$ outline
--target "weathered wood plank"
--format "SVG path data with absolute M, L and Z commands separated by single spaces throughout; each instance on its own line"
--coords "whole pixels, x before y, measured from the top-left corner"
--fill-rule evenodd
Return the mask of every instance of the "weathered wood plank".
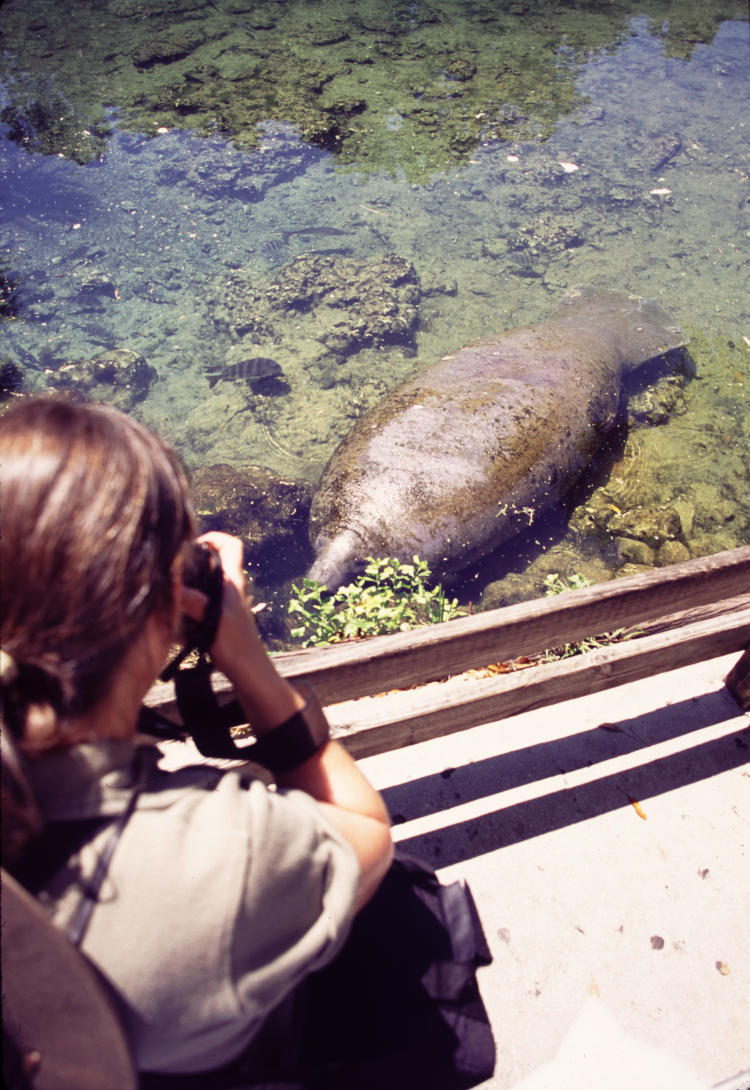
M 750 589 L 748 593 L 700 607 L 662 616 L 651 621 L 645 621 L 637 626 L 637 631 L 642 635 L 651 635 L 701 621 L 706 621 L 720 617 L 733 611 L 750 607 Z
M 678 609 L 694 609 L 747 592 L 750 587 L 750 546 L 641 574 L 424 628 L 320 650 L 295 652 L 275 656 L 276 665 L 287 677 L 303 679 L 314 686 L 324 700 L 352 698 L 441 678 L 473 667 L 535 653 L 568 642 L 657 618 Z
M 680 666 L 685 666 L 744 648 L 750 631 L 750 607 L 712 620 L 697 623 L 675 630 L 594 650 L 586 654 L 508 674 L 485 678 L 455 678 L 416 690 L 331 706 L 326 711 L 339 739 L 356 758 L 404 746 L 616 686 Z

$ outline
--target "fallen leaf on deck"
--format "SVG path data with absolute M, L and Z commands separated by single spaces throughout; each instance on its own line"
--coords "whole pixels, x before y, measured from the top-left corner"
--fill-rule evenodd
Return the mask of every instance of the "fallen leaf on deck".
M 640 818 L 647 821 L 647 816 L 641 805 L 639 801 L 632 796 L 628 795 L 628 799 L 631 804 Z

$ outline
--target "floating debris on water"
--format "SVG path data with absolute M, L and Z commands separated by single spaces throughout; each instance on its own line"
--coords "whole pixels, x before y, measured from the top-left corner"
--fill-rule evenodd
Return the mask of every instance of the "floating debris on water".
M 300 463 L 305 460 L 299 456 L 293 453 L 279 443 L 272 434 L 269 425 L 261 418 L 259 418 L 259 424 L 267 442 L 272 448 L 286 458 Z
M 263 378 L 283 376 L 283 370 L 276 360 L 264 357 L 251 357 L 229 366 L 219 371 L 206 373 L 210 388 L 214 387 L 218 381 L 223 380 L 229 381 L 242 380 L 250 383 Z

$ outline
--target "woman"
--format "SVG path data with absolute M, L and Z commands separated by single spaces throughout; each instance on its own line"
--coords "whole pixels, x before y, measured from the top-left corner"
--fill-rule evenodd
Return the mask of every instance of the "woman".
M 258 739 L 269 739 L 275 791 L 240 766 L 228 772 L 203 764 L 169 773 L 159 770 L 160 751 L 136 733 L 142 701 L 177 637 L 183 613 L 198 622 L 207 606 L 207 596 L 181 582 L 184 549 L 194 532 L 185 478 L 172 452 L 138 423 L 108 408 L 45 397 L 22 402 L 3 417 L 0 439 L 2 474 L 2 656 L 4 857 L 113 985 L 140 1071 L 157 1073 L 155 1085 L 192 1085 L 185 1075 L 213 1071 L 212 1087 L 279 1077 L 307 1086 L 345 1086 L 366 1049 L 376 1012 L 349 996 L 339 1003 L 360 1013 L 341 1056 L 325 996 L 351 983 L 352 920 L 376 893 L 394 858 L 388 815 L 382 800 L 341 746 L 327 737 L 327 726 L 313 694 L 299 692 L 279 675 L 265 652 L 245 596 L 241 542 L 222 533 L 204 536 L 219 552 L 224 575 L 223 609 L 210 657 L 231 682 Z M 371 906 L 358 920 L 376 919 L 386 882 Z M 407 1047 L 418 1067 L 427 1046 Z M 376 1033 L 380 1055 L 395 1047 Z

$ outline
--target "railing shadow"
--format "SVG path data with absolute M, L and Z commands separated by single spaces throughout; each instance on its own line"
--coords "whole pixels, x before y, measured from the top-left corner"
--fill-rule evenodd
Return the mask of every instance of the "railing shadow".
M 608 813 L 636 799 L 640 802 L 740 766 L 750 760 L 750 727 L 738 730 L 736 726 L 725 735 L 574 787 L 560 789 L 474 818 L 401 840 L 400 847 L 438 866 L 445 866 Z M 544 743 L 401 784 L 382 791 L 395 825 L 431 814 L 447 812 L 454 806 L 588 767 L 671 740 L 688 737 L 696 731 L 733 719 L 741 713 L 730 696 L 724 690 L 621 721 L 616 721 L 561 739 Z

